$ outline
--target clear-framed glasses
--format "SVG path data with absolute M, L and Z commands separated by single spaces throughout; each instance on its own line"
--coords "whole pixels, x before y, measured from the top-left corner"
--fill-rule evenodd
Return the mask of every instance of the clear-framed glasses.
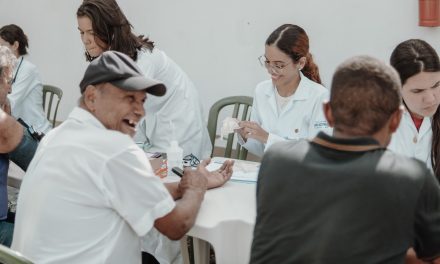
M 14 79 L 13 76 L 1 76 L 0 78 L 2 78 L 1 82 L 8 85 L 12 85 L 15 81 L 15 77 Z
M 281 74 L 286 66 L 290 64 L 292 62 L 285 62 L 279 61 L 271 62 L 263 55 L 262 55 L 258 57 L 258 61 L 259 60 L 261 66 L 265 67 L 267 70 L 271 70 L 273 73 L 277 74 Z
M 11 78 L 7 80 L 7 84 L 9 85 L 13 85 L 15 81 L 15 78 Z

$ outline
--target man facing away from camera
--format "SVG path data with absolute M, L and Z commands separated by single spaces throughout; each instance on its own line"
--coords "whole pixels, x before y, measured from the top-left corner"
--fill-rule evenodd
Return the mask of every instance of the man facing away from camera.
M 312 141 L 285 142 L 273 146 L 264 156 L 259 174 L 257 189 L 257 216 L 251 253 L 251 263 L 404 263 L 408 248 L 413 247 L 418 257 L 426 261 L 431 261 L 440 256 L 440 189 L 437 181 L 425 164 L 416 160 L 397 155 L 386 149 L 393 133 L 398 127 L 402 114 L 399 77 L 392 68 L 371 57 L 361 56 L 350 59 L 339 66 L 333 77 L 329 102 L 324 105 L 326 119 L 334 129 L 333 137 L 320 132 Z

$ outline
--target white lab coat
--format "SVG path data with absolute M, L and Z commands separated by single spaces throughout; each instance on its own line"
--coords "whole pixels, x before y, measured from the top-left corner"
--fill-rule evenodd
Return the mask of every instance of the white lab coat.
M 321 130 L 331 135 L 332 130 L 328 125 L 323 112 L 323 102 L 328 99 L 328 90 L 321 85 L 310 80 L 301 73 L 301 80 L 297 89 L 292 98 L 286 105 L 279 115 L 276 101 L 275 88 L 271 80 L 264 81 L 257 85 L 254 96 L 252 111 L 250 120 L 258 123 L 263 129 L 269 133 L 269 136 L 266 145 L 259 141 L 249 138 L 245 144 L 239 135 L 239 142 L 252 153 L 259 156 L 263 155 L 264 151 L 274 143 L 283 140 L 296 140 L 305 138 L 309 139 L 314 137 Z
M 183 155 L 193 154 L 201 159 L 210 157 L 212 147 L 203 115 L 203 110 L 198 93 L 194 85 L 184 71 L 161 50 L 154 48 L 152 52 L 146 51 L 140 51 L 136 62 L 145 76 L 163 82 L 167 88 L 165 96 L 159 97 L 147 94 L 147 99 L 144 105 L 146 113 L 144 120 L 140 124 L 139 130 L 135 138 L 136 141 L 142 140 L 147 136 L 152 145 L 149 151 L 154 151 L 165 152 L 170 145 L 170 141 L 174 139 L 178 141 L 179 145 L 183 150 Z M 173 131 L 170 121 L 175 129 Z
M 152 52 L 148 51 L 139 51 L 136 63 L 146 77 L 158 80 L 164 83 L 167 88 L 166 95 L 159 97 L 147 94 L 147 99 L 144 107 L 146 112 L 145 117 L 139 124 L 138 131 L 135 136 L 135 141 L 144 141 L 147 136 L 152 146 L 147 151 L 156 152 L 165 152 L 170 145 L 170 141 L 174 139 L 178 141 L 179 145 L 183 150 L 183 155 L 193 154 L 199 158 L 204 159 L 210 157 L 212 148 L 207 129 L 203 116 L 203 110 L 198 93 L 193 83 L 183 70 L 161 50 L 154 48 Z M 181 255 L 179 241 L 172 241 L 153 229 L 143 238 L 143 244 L 142 249 L 154 255 L 162 264 L 179 264 L 183 262 Z M 174 130 L 170 125 L 171 120 Z
M 43 100 L 42 93 L 42 84 L 40 76 L 36 66 L 31 63 L 22 56 L 18 58 L 18 63 L 14 71 L 15 82 L 12 86 L 11 93 L 7 96 L 11 104 L 11 114 L 16 118 L 20 118 L 25 121 L 28 125 L 32 125 L 37 130 L 41 132 L 47 133 L 52 127 L 46 117 L 43 107 L 42 100 Z
M 392 136 L 392 140 L 387 148 L 395 152 L 406 156 L 415 158 L 427 164 L 427 167 L 432 170 L 431 157 L 432 134 L 431 121 L 431 117 L 425 117 L 419 130 L 417 130 L 409 112 L 405 109 L 402 117 L 401 122 L 396 132 Z

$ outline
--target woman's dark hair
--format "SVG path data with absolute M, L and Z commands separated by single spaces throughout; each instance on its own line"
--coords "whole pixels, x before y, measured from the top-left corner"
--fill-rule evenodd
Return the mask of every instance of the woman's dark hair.
M 95 37 L 109 46 L 108 50 L 115 50 L 126 54 L 136 61 L 137 59 L 137 51 L 145 48 L 151 51 L 154 47 L 154 43 L 142 35 L 137 36 L 131 32 L 132 26 L 120 8 L 115 0 L 84 0 L 76 12 L 77 17 L 88 17 L 91 21 Z M 86 51 L 86 59 L 90 61 L 93 59 Z
M 306 57 L 306 63 L 303 69 L 301 70 L 304 75 L 310 79 L 318 83 L 321 83 L 318 66 L 314 62 L 311 54 L 309 51 L 309 39 L 305 31 L 300 27 L 296 25 L 289 24 L 285 24 L 273 31 L 266 41 L 265 45 L 276 45 L 280 50 L 288 55 L 292 59 L 294 63 L 297 63 L 301 57 Z
M 10 24 L 10 25 L 3 26 L 0 30 L 0 37 L 11 45 L 13 45 L 15 41 L 17 41 L 19 45 L 18 50 L 19 55 L 26 55 L 27 53 L 28 43 L 28 39 L 21 28 L 18 26 L 14 24 Z
M 431 45 L 420 39 L 410 39 L 399 44 L 391 54 L 390 63 L 398 72 L 401 80 L 401 84 L 404 85 L 409 78 L 421 72 L 440 72 L 440 61 L 438 55 Z M 431 163 L 435 174 L 438 180 L 440 180 L 440 106 L 433 116 L 431 123 L 433 135 L 432 139 L 431 156 Z

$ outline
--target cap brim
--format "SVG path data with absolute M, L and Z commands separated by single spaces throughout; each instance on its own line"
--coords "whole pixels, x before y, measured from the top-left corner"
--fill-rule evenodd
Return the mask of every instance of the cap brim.
M 121 89 L 125 90 L 134 91 L 139 91 L 144 90 L 148 93 L 157 96 L 163 96 L 166 92 L 166 88 L 164 84 L 155 80 L 151 79 L 148 79 L 142 76 L 138 76 L 140 77 L 132 77 L 115 81 L 111 81 L 110 83 L 116 86 Z

